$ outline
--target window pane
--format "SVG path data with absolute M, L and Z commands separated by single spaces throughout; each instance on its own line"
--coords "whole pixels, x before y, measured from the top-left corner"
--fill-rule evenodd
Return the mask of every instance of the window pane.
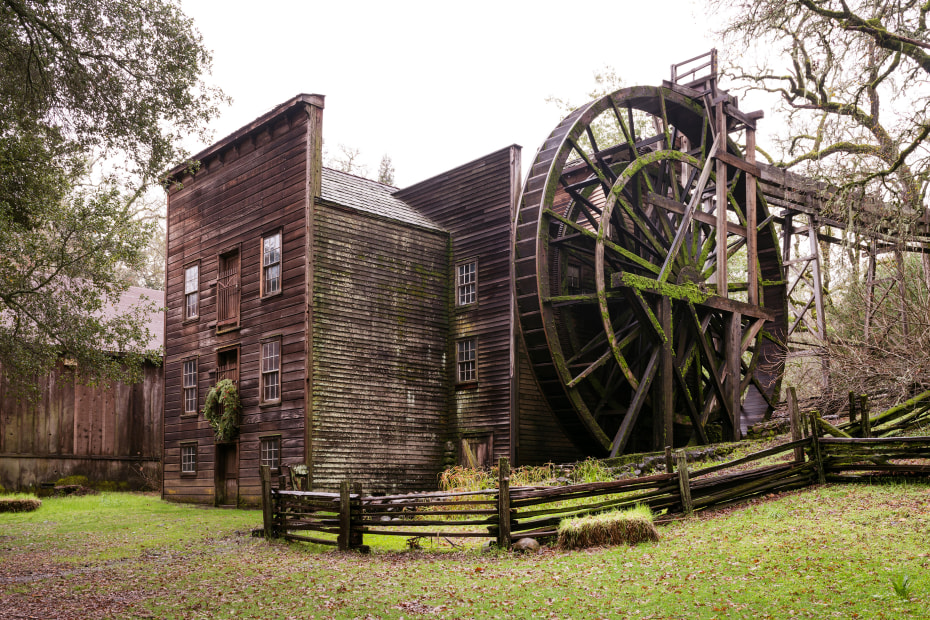
M 199 273 L 199 266 L 195 265 L 185 268 L 185 318 L 192 318 L 198 316 Z
M 466 382 L 476 380 L 476 344 L 474 338 L 457 342 L 457 382 Z
M 276 340 L 262 344 L 261 366 L 262 370 L 262 400 L 266 402 L 278 400 L 280 397 L 280 341 Z
M 197 445 L 183 445 L 181 448 L 181 473 L 196 473 L 196 467 Z
M 199 267 L 196 265 L 188 267 L 185 271 L 185 294 L 196 293 L 198 290 L 198 277 Z
M 266 295 L 278 292 L 280 289 L 280 264 L 276 264 L 264 268 L 265 272 L 264 294 Z
M 263 245 L 263 265 L 266 266 L 280 262 L 280 257 L 281 235 L 280 233 L 264 238 Z
M 198 316 L 198 294 L 196 293 L 186 294 L 186 318 L 192 318 Z
M 184 413 L 193 413 L 197 411 L 197 390 L 196 361 L 192 360 L 183 362 L 183 387 Z
M 280 465 L 280 438 L 277 437 L 261 438 L 260 463 L 273 469 L 278 469 Z
M 457 305 L 466 305 L 476 302 L 476 270 L 477 264 L 475 260 L 471 262 L 462 264 L 457 266 L 457 279 L 456 286 L 457 290 L 456 301 Z

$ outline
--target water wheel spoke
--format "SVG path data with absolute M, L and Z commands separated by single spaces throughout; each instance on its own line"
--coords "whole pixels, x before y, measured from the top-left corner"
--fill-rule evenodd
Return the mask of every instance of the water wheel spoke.
M 604 247 L 610 250 L 616 255 L 623 258 L 628 262 L 654 273 L 658 273 L 658 267 L 623 247 L 611 241 L 605 240 Z M 559 221 L 582 235 L 594 240 L 598 239 L 596 233 L 554 211 L 548 208 L 545 212 L 546 215 Z
M 704 424 L 701 419 L 701 415 L 697 408 L 686 380 L 676 362 L 674 366 L 675 380 L 679 387 L 680 393 L 683 397 L 688 415 L 691 420 L 693 428 L 698 435 L 700 442 L 704 444 L 708 443 L 708 440 L 705 429 Z
M 730 412 L 721 378 L 725 372 L 725 361 L 723 367 L 717 364 L 718 353 L 707 340 L 705 331 L 706 327 L 703 328 L 694 305 L 689 302 L 688 306 L 691 319 L 691 326 L 694 330 L 701 354 L 709 371 L 715 393 L 725 408 L 728 416 Z M 701 416 L 701 423 L 706 425 L 711 407 L 706 406 Z
M 634 425 L 644 404 L 658 367 L 657 363 L 659 348 L 655 348 L 652 352 L 643 377 L 636 388 L 635 393 L 625 416 L 611 444 L 610 453 L 611 458 L 615 457 L 620 451 L 624 450 L 629 439 Z
M 597 166 L 593 163 L 586 152 L 572 139 L 568 138 L 569 143 L 582 160 L 586 166 L 599 181 L 606 199 L 609 195 L 613 185 L 613 181 Z
M 571 364 L 575 362 L 592 351 L 600 345 L 608 343 L 608 337 L 605 332 L 599 331 L 594 337 L 588 340 L 566 363 Z M 632 314 L 631 310 L 625 309 L 620 314 L 613 322 L 613 328 L 616 332 L 619 326 L 623 325 L 623 330 L 626 331 L 635 328 L 637 324 L 635 321 L 631 322 Z

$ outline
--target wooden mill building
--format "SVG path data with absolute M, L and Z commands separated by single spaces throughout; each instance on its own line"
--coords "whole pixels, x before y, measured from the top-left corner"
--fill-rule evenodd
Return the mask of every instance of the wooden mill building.
M 487 464 L 504 455 L 521 464 L 578 458 L 542 399 L 517 339 L 511 284 L 513 215 L 520 185 L 520 146 L 510 146 L 402 190 L 322 167 L 323 96 L 298 95 L 197 155 L 198 169 L 176 168 L 168 200 L 167 306 L 164 414 L 164 497 L 219 505 L 259 502 L 259 466 L 306 463 L 315 489 L 332 489 L 348 477 L 372 492 L 435 488 L 439 471 L 447 464 Z M 208 389 L 224 377 L 237 383 L 242 403 L 241 429 L 234 441 L 217 443 L 201 412 Z

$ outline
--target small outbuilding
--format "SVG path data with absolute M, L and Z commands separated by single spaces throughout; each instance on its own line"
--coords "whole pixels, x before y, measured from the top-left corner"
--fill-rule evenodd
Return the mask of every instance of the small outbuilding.
M 12 393 L 0 374 L 0 486 L 10 490 L 24 490 L 71 475 L 82 475 L 96 482 L 108 481 L 125 488 L 142 488 L 156 483 L 161 474 L 163 370 L 160 364 L 144 363 L 142 380 L 135 384 L 115 383 L 92 386 L 82 384 L 78 379 L 76 369 L 68 360 L 63 359 L 53 372 L 39 380 L 40 398 L 32 400 Z M 117 305 L 106 310 L 114 315 L 137 305 L 145 298 L 160 307 L 164 304 L 164 292 L 131 286 Z M 164 334 L 164 314 L 159 311 L 150 314 L 147 327 L 152 335 L 151 348 L 161 347 Z

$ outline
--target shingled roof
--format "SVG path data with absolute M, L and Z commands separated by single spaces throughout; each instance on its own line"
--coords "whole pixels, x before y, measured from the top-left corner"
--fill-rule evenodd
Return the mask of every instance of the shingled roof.
M 103 313 L 105 317 L 110 318 L 126 313 L 142 302 L 142 296 L 146 297 L 149 302 L 153 302 L 158 306 L 159 310 L 148 314 L 146 325 L 152 336 L 147 348 L 154 349 L 165 345 L 164 315 L 165 293 L 159 290 L 130 286 L 128 290 L 123 294 L 117 304 L 105 308 Z
M 443 232 L 445 229 L 418 212 L 409 205 L 393 196 L 396 188 L 367 179 L 327 168 L 323 168 L 321 197 L 323 201 L 420 227 Z

